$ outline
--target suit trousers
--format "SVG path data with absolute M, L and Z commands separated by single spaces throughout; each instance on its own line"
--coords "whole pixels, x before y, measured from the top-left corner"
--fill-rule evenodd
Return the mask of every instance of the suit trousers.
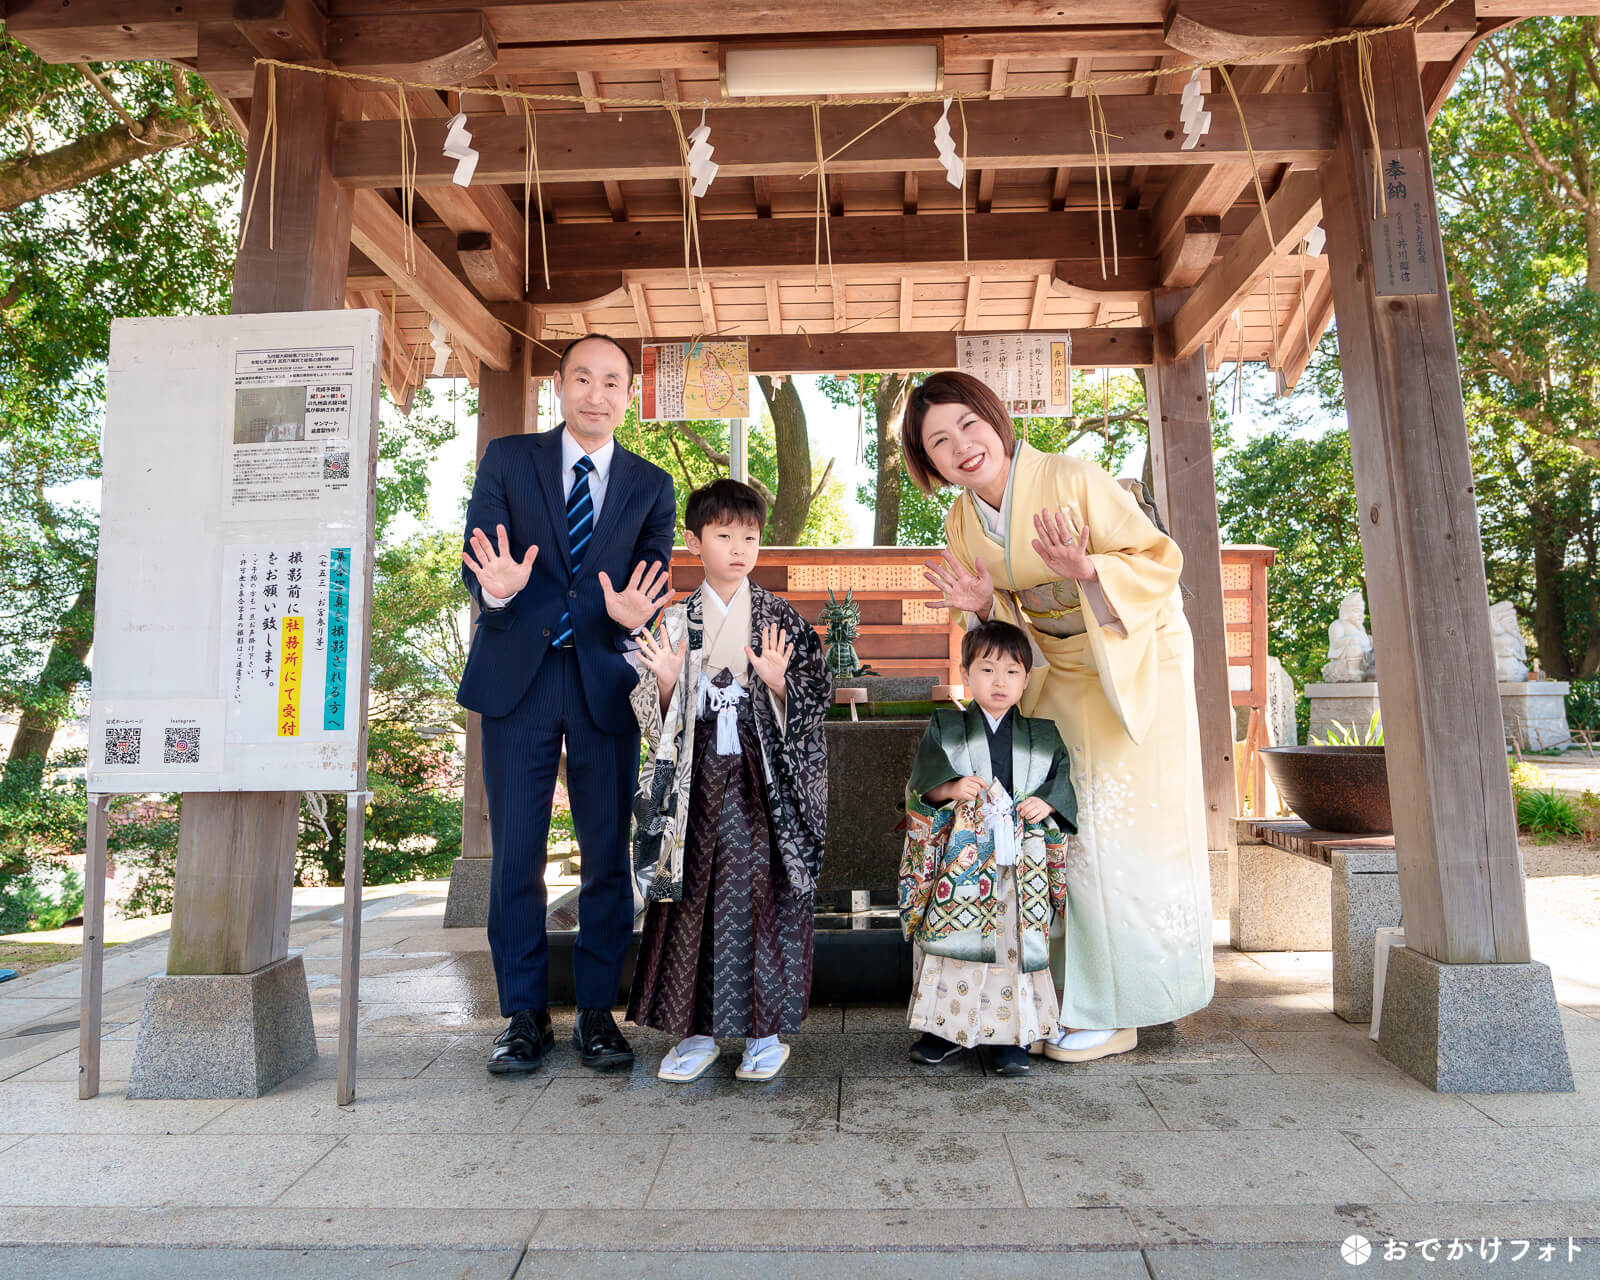
M 546 928 L 547 843 L 562 743 L 567 753 L 567 787 L 581 859 L 578 936 L 574 954 L 574 989 L 579 1007 L 611 1008 L 616 1002 L 634 917 L 634 889 L 628 845 L 632 797 L 637 783 L 640 737 L 636 725 L 617 733 L 594 722 L 584 695 L 576 655 L 572 649 L 549 649 L 522 700 L 504 717 L 482 717 L 482 753 L 493 853 L 488 929 L 501 1015 L 547 1007 L 549 951 Z

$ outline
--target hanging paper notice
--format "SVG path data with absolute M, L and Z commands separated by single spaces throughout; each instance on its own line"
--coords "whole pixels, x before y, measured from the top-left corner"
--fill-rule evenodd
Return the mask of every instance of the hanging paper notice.
M 1375 296 L 1429 295 L 1439 293 L 1439 274 L 1436 256 L 1436 214 L 1431 197 L 1426 162 L 1420 149 L 1412 148 L 1382 152 L 1381 174 L 1384 198 L 1377 206 L 1372 228 L 1374 283 Z
M 641 419 L 645 421 L 676 421 L 710 419 L 740 419 L 750 417 L 748 346 L 744 341 L 705 341 L 696 343 L 645 343 L 641 352 Z
M 1071 339 L 1069 331 L 968 334 L 957 335 L 957 367 L 987 384 L 1015 417 L 1071 415 Z
M 246 349 L 235 350 L 225 482 L 227 519 L 251 519 L 290 514 L 311 514 L 349 489 L 351 414 L 355 393 L 355 348 L 347 346 L 319 348 Z
M 224 699 L 227 742 L 263 742 L 279 739 L 318 738 L 345 730 L 347 689 L 350 547 L 319 544 L 228 545 L 225 552 L 223 606 Z

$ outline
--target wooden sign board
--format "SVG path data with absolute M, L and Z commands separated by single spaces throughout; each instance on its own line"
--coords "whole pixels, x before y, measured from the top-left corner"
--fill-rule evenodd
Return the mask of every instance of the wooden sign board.
M 1374 287 L 1376 296 L 1408 296 L 1437 294 L 1440 288 L 1440 274 L 1436 251 L 1438 240 L 1437 215 L 1432 198 L 1427 159 L 1419 148 L 1406 148 L 1383 151 L 1380 170 L 1384 198 L 1377 202 L 1372 228 Z

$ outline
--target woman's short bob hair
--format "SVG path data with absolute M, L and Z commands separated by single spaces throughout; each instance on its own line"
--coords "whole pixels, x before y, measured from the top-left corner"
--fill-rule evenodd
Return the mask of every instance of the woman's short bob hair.
M 994 428 L 1008 457 L 1015 452 L 1015 433 L 1011 416 L 1002 402 L 986 384 L 971 375 L 957 371 L 943 371 L 931 375 L 910 392 L 905 411 L 902 438 L 906 468 L 913 482 L 926 494 L 951 483 L 933 465 L 924 444 L 924 427 L 928 409 L 935 405 L 962 404 Z

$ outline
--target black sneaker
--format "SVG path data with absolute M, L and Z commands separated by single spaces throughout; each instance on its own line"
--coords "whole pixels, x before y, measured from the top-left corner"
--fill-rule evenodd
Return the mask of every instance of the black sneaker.
M 1031 1064 L 1027 1049 L 1017 1045 L 994 1045 L 991 1049 L 991 1062 L 994 1073 L 999 1076 L 1010 1077 L 1027 1076 L 1031 1071 Z
M 909 1054 L 912 1061 L 925 1065 L 937 1065 L 966 1050 L 961 1046 L 929 1032 L 922 1035 L 910 1049 Z

